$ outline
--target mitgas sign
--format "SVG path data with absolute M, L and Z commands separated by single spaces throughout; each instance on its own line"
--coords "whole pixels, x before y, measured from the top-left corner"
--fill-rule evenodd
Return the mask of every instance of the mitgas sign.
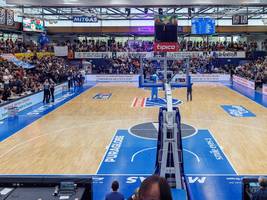
M 76 23 L 97 23 L 98 21 L 98 20 L 97 16 L 93 15 L 89 16 L 73 16 L 73 22 Z

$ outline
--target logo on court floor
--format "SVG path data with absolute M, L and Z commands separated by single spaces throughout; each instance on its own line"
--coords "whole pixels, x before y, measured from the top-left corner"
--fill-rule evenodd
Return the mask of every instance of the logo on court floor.
M 143 97 L 140 98 L 136 97 L 135 97 L 131 105 L 131 107 L 163 107 L 167 105 L 166 100 L 167 99 L 162 98 L 154 99 Z M 183 103 L 181 100 L 177 99 L 173 99 L 173 106 L 177 106 Z
M 238 105 L 222 105 L 221 107 L 230 115 L 234 117 L 255 117 L 256 115 L 242 106 Z
M 100 93 L 96 94 L 93 98 L 93 99 L 100 100 L 107 100 L 111 97 L 112 93 Z

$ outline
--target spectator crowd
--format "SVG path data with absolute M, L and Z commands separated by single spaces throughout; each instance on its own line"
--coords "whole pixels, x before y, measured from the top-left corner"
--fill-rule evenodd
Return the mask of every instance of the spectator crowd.
M 18 39 L 14 41 L 15 40 L 9 39 L 5 40 L 1 39 L 0 42 L 0 54 L 5 53 L 22 53 L 37 52 L 46 51 L 50 52 L 53 51 L 53 46 L 51 45 L 47 45 L 43 47 L 42 46 L 37 44 L 32 41 L 25 43 Z
M 138 41 L 117 42 L 114 40 L 102 41 L 96 40 L 98 41 L 92 40 L 84 40 L 82 41 L 76 40 L 73 42 L 68 41 L 60 44 L 63 45 L 67 45 L 72 51 L 83 52 L 108 52 L 106 51 L 115 52 L 148 52 L 153 51 L 153 42 L 149 41 Z M 180 51 L 256 51 L 258 48 L 258 44 L 255 42 L 246 43 L 248 42 L 209 42 L 181 40 L 178 44 Z M 262 47 L 266 51 L 267 43 L 264 43 Z
M 14 63 L 3 60 L 0 63 L 0 103 L 42 90 L 45 79 L 51 80 L 56 84 L 69 80 L 70 75 L 75 76 L 79 73 L 77 67 L 69 67 L 67 58 L 61 58 L 53 56 L 44 56 L 38 60 L 36 52 L 33 57 L 28 57 L 22 58 L 23 61 L 31 64 L 35 67 L 31 69 L 26 69 L 16 66 Z M 215 58 L 211 56 L 200 56 L 190 59 L 190 72 L 194 74 L 213 73 L 228 73 L 231 71 L 239 76 L 255 81 L 257 86 L 267 83 L 267 58 L 262 57 L 256 60 L 247 62 L 235 68 L 228 65 L 218 65 Z M 107 51 L 116 52 L 141 52 L 153 50 L 153 43 L 148 41 L 129 41 L 124 43 L 113 40 L 106 41 L 95 40 L 81 41 L 76 40 L 73 42 L 67 41 L 58 45 L 67 45 L 72 51 L 82 51 L 103 52 Z M 94 59 L 90 60 L 88 66 L 90 73 L 99 74 L 140 74 L 140 58 L 130 55 L 116 56 L 112 58 Z M 210 42 L 212 43 L 185 41 L 179 43 L 181 50 L 194 51 L 247 51 L 257 49 L 257 43 L 252 43 L 248 44 L 244 42 L 233 43 L 223 42 Z M 0 40 L 0 53 L 35 52 L 42 51 L 53 51 L 52 45 L 42 48 L 31 41 L 27 45 L 19 40 L 14 41 L 10 40 Z M 148 61 L 143 59 L 144 74 L 147 78 L 157 71 L 160 71 L 163 65 L 154 61 Z M 186 74 L 185 62 L 181 59 L 176 61 L 168 61 L 168 69 L 175 74 Z M 267 47 L 267 41 L 263 44 Z
M 53 51 L 53 46 L 57 45 L 62 46 L 68 46 L 69 51 L 78 52 L 149 52 L 153 51 L 153 42 L 149 41 L 133 40 L 129 40 L 125 42 L 119 42 L 112 39 L 106 41 L 104 40 L 85 40 L 81 41 L 79 40 L 75 40 L 71 41 L 67 40 L 63 42 L 53 42 L 41 47 L 41 45 L 36 43 L 32 41 L 25 43 L 18 39 L 14 41 L 10 39 L 5 40 L 1 39 L 0 42 L 0 53 L 21 53 L 32 52 L 49 51 Z M 180 51 L 254 51 L 260 48 L 257 43 L 253 41 L 248 43 L 246 42 L 210 42 L 200 41 L 182 40 L 178 42 Z M 267 42 L 266 40 L 262 42 L 261 49 L 263 50 L 267 50 Z
M 263 58 L 258 58 L 257 60 L 246 63 L 242 65 L 239 65 L 235 70 L 235 74 L 241 77 L 243 77 L 249 80 L 255 81 L 256 85 L 256 87 L 260 86 L 263 84 L 267 84 L 267 57 Z
M 33 57 L 31 62 L 35 67 L 31 69 L 25 69 L 21 67 L 15 65 L 14 63 L 2 60 L 0 63 L 0 103 L 2 103 L 28 95 L 32 93 L 37 92 L 43 89 L 43 84 L 46 79 L 52 80 L 56 84 L 66 81 L 71 74 L 78 74 L 80 70 L 76 67 L 69 67 L 65 59 L 52 56 L 52 57 L 45 56 L 40 59 Z

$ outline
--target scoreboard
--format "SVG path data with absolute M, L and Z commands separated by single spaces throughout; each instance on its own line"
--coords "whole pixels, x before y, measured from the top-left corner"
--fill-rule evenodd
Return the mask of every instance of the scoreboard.
M 232 18 L 232 25 L 247 25 L 248 23 L 248 16 L 246 15 L 233 15 Z

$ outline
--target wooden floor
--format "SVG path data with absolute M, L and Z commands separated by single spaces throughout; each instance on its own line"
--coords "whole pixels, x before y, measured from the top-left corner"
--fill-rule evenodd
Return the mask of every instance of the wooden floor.
M 148 97 L 151 92 L 140 89 L 133 85 L 128 84 L 122 85 L 99 84 L 61 107 L 38 120 L 29 126 L 0 143 L 0 174 L 95 174 L 101 161 L 106 149 L 117 129 L 127 129 L 131 126 L 144 122 L 156 121 L 158 116 L 158 108 L 131 108 L 131 103 L 135 97 Z M 194 85 L 194 97 L 193 102 L 188 103 L 186 102 L 180 106 L 182 118 L 183 122 L 200 129 L 209 129 L 214 135 L 222 148 L 238 173 L 239 174 L 267 174 L 267 109 L 243 96 L 221 85 Z M 220 108 L 221 104 L 242 105 L 254 113 L 257 116 L 253 118 L 233 118 Z M 97 93 L 112 93 L 111 99 L 106 101 L 98 101 L 91 98 Z M 174 97 L 178 98 L 185 101 L 185 89 L 174 90 Z

